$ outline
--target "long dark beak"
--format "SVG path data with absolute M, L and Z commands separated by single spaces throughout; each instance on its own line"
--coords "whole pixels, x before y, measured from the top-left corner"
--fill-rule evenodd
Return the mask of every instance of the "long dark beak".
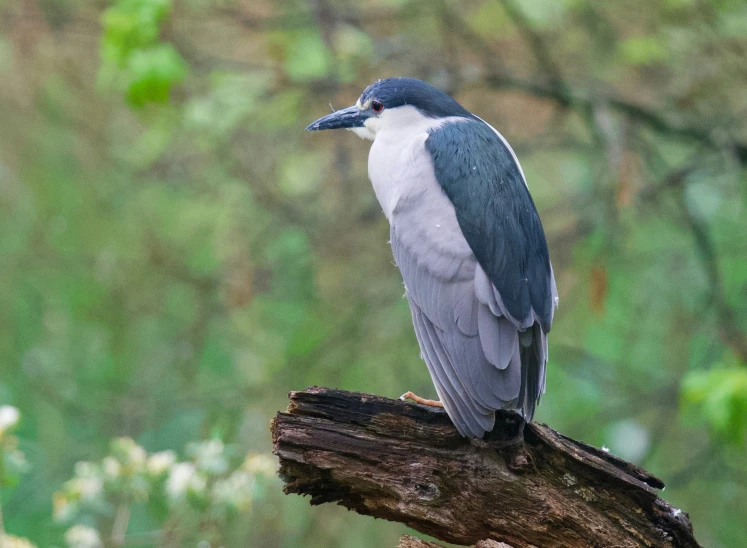
M 308 131 L 316 131 L 321 130 L 363 127 L 365 120 L 369 118 L 370 114 L 362 110 L 357 106 L 350 107 L 336 111 L 324 117 L 319 119 L 311 124 L 305 129 Z

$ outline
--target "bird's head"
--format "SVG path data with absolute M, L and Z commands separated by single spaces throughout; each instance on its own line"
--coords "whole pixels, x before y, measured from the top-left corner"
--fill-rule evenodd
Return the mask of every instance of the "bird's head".
M 312 131 L 331 129 L 348 129 L 365 139 L 374 140 L 377 135 L 388 130 L 404 130 L 450 117 L 474 118 L 471 114 L 446 93 L 420 80 L 409 78 L 390 78 L 374 82 L 364 90 L 355 105 L 332 113 L 310 124 L 306 129 Z

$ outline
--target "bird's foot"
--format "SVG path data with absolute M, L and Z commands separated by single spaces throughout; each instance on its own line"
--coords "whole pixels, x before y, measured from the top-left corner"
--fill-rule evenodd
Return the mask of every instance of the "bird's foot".
M 416 403 L 428 406 L 435 407 L 439 407 L 443 408 L 442 402 L 436 400 L 432 400 L 423 398 L 416 395 L 412 392 L 408 391 L 398 398 L 402 401 L 410 400 Z
M 513 411 L 501 410 L 496 410 L 496 421 L 493 430 L 485 434 L 482 439 L 493 447 L 501 449 L 502 448 L 523 444 L 524 440 L 524 430 L 527 423 L 521 415 Z

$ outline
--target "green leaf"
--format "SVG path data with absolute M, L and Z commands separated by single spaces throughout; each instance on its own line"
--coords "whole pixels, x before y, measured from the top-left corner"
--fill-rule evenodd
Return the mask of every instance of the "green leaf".
M 20 479 L 23 474 L 29 471 L 29 466 L 23 453 L 16 449 L 11 449 L 3 447 L 0 451 L 2 461 L 0 464 L 0 486 L 5 488 L 17 486 Z
M 631 38 L 620 43 L 620 52 L 625 62 L 634 65 L 647 65 L 657 63 L 666 60 L 668 56 L 668 52 L 662 43 L 660 38 L 650 36 L 644 37 Z
M 170 92 L 173 87 L 184 79 L 187 73 L 187 65 L 176 50 L 169 44 L 161 44 L 145 50 L 136 50 L 130 57 L 127 68 L 130 74 L 130 80 L 127 87 L 127 100 L 134 106 L 140 107 L 150 102 L 164 103 L 168 101 Z
M 567 1 L 549 0 L 525 0 L 518 2 L 517 9 L 521 11 L 532 27 L 539 28 L 548 28 L 560 24 L 571 2 Z
M 468 16 L 468 21 L 472 29 L 477 33 L 484 37 L 493 37 L 498 32 L 505 31 L 509 22 L 507 15 L 502 5 L 497 2 L 487 2 L 479 4 Z
M 338 76 L 342 82 L 353 82 L 356 80 L 359 70 L 367 60 L 371 59 L 374 53 L 374 47 L 372 39 L 365 33 L 350 25 L 342 24 L 337 26 L 333 38 L 334 48 L 336 55 L 336 63 Z
M 744 435 L 747 428 L 747 369 L 741 366 L 734 366 L 714 369 L 708 371 L 692 371 L 685 376 L 682 386 L 682 398 L 685 411 L 697 416 L 699 420 L 707 422 L 717 435 L 734 444 L 740 444 L 744 439 Z
M 262 108 L 262 96 L 266 94 L 271 84 L 270 74 L 263 71 L 257 71 L 246 73 L 237 73 L 217 71 L 210 75 L 211 88 L 209 94 L 194 99 L 189 102 L 185 111 L 185 120 L 188 126 L 201 133 L 209 132 L 216 137 L 228 136 L 239 124 L 253 122 L 259 114 L 269 109 Z
M 102 41 L 102 51 L 105 61 L 114 62 L 121 68 L 126 64 L 128 57 L 134 50 L 153 43 L 157 40 L 160 30 L 160 24 L 170 11 L 171 5 L 170 0 L 124 0 L 105 11 L 102 17 L 103 36 Z
M 285 43 L 285 59 L 284 68 L 291 79 L 295 81 L 303 81 L 321 78 L 328 75 L 330 68 L 330 57 L 329 52 L 321 36 L 317 30 L 305 30 L 293 34 L 289 42 Z
M 170 91 L 175 84 L 183 80 L 187 71 L 187 65 L 172 45 L 159 42 L 161 27 L 171 8 L 171 0 L 122 0 L 106 11 L 102 17 L 103 32 L 101 49 L 102 65 L 99 74 L 99 83 L 107 87 L 122 87 L 130 104 L 138 107 L 150 102 L 164 103 L 168 100 Z
M 309 195 L 316 191 L 326 173 L 327 166 L 325 162 L 320 162 L 320 155 L 317 153 L 310 152 L 308 153 L 296 153 L 287 155 L 279 165 L 278 182 L 278 187 L 286 194 L 290 196 L 298 196 Z

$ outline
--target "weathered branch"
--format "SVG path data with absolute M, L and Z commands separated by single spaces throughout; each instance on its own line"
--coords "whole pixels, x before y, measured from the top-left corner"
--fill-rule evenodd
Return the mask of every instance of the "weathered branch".
M 438 544 L 426 541 L 410 535 L 403 535 L 400 539 L 400 541 L 396 548 L 443 548 L 443 546 Z
M 441 545 L 436 543 L 426 541 L 410 535 L 402 535 L 397 548 L 445 548 Z M 512 548 L 512 547 L 504 543 L 488 540 L 479 541 L 475 546 L 475 548 Z
M 661 481 L 638 467 L 585 444 L 570 439 L 541 424 L 531 423 L 524 427 L 522 444 L 519 416 L 506 411 L 498 414 L 492 442 L 470 441 L 459 436 L 444 411 L 369 395 L 315 387 L 291 393 L 287 413 L 278 413 L 272 424 L 274 451 L 280 459 L 280 475 L 286 483 L 285 492 L 311 495 L 311 505 L 334 501 L 356 512 L 402 523 L 441 540 L 468 545 L 487 539 L 506 543 L 515 548 L 571 547 L 576 548 L 600 546 L 632 547 L 645 546 L 698 547 L 687 515 L 657 497 L 656 489 L 664 486 Z

